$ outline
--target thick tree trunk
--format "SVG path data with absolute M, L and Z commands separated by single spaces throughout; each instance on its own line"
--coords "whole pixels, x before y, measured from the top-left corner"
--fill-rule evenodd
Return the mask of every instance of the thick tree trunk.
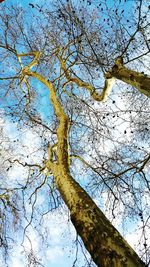
M 46 164 L 46 166 L 53 175 L 58 189 L 70 212 L 71 220 L 77 232 L 83 241 L 86 248 L 89 252 L 92 258 L 98 267 L 144 267 L 145 265 L 134 251 L 112 225 L 102 212 L 96 205 L 90 197 L 80 185 L 74 180 L 70 174 L 68 147 L 68 141 L 69 119 L 65 113 L 63 107 L 59 101 L 54 87 L 52 83 L 36 72 L 32 72 L 27 68 L 23 70 L 24 75 L 35 77 L 45 85 L 50 91 L 50 99 L 54 107 L 56 115 L 59 121 L 59 125 L 57 131 L 57 151 L 56 149 L 57 162 L 53 161 L 53 146 L 49 148 L 49 158 Z
M 150 77 L 147 75 L 143 73 L 141 73 L 131 70 L 127 68 L 123 65 L 122 60 L 121 58 L 118 58 L 115 63 L 115 65 L 112 69 L 107 75 L 109 76 L 109 73 L 111 77 L 114 77 L 125 82 L 125 83 L 129 84 L 134 87 L 138 89 L 141 93 L 146 95 L 146 96 L 150 97 Z
M 69 172 L 62 169 L 60 165 L 55 168 L 55 172 L 53 169 L 56 184 L 59 191 L 70 211 L 71 220 L 77 232 L 82 239 L 86 248 L 89 252 L 92 258 L 98 267 L 142 267 L 146 266 L 140 259 L 138 256 L 109 221 L 85 191 L 81 187 L 67 172 Z

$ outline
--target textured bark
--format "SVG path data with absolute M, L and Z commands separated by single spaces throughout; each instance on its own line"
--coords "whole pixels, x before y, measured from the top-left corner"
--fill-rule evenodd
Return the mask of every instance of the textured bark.
M 64 111 L 63 107 L 57 97 L 55 89 L 52 83 L 36 72 L 31 72 L 29 68 L 25 68 L 23 71 L 23 75 L 31 76 L 36 78 L 46 86 L 50 91 L 50 99 L 53 105 L 57 117 L 59 121 L 59 125 L 57 131 L 57 162 L 53 162 L 52 151 L 52 147 L 50 150 L 49 160 L 47 161 L 46 166 L 53 175 L 58 189 L 70 212 L 71 220 L 77 232 L 82 239 L 86 248 L 90 253 L 92 258 L 98 267 L 144 267 L 145 265 L 131 247 L 127 243 L 119 233 L 112 225 L 102 212 L 96 205 L 90 197 L 78 183 L 74 180 L 70 174 L 68 148 L 68 132 L 70 123 L 68 118 Z
M 61 169 L 61 166 L 57 166 L 53 171 L 57 187 L 70 211 L 71 219 L 72 222 L 75 227 L 77 232 L 82 239 L 86 248 L 90 253 L 92 258 L 97 265 L 97 266 L 102 267 L 144 267 L 145 265 L 139 258 L 138 256 L 109 221 L 85 191 L 81 187 L 65 170 Z
M 90 93 L 94 100 L 99 101 L 106 101 L 112 89 L 116 79 L 117 79 L 121 80 L 130 85 L 138 89 L 141 93 L 146 95 L 146 96 L 150 97 L 150 78 L 148 75 L 131 70 L 127 68 L 123 65 L 123 61 L 121 57 L 118 57 L 115 62 L 115 64 L 112 69 L 112 70 L 106 73 L 105 74 L 105 82 L 103 90 L 101 94 L 97 93 L 93 85 L 89 83 L 82 81 L 81 79 L 76 77 L 72 77 L 72 76 L 69 70 L 66 65 L 66 63 L 63 59 L 58 53 L 57 56 L 60 62 L 61 67 L 67 79 L 66 85 L 69 83 L 76 83 L 79 87 L 83 87 L 87 89 Z
M 121 58 L 118 58 L 115 63 L 115 65 L 112 69 L 107 75 L 108 76 L 114 77 L 125 82 L 125 83 L 129 84 L 134 87 L 138 89 L 141 93 L 147 95 L 145 96 L 150 97 L 150 77 L 147 75 L 146 74 L 137 72 L 129 69 L 124 66 Z

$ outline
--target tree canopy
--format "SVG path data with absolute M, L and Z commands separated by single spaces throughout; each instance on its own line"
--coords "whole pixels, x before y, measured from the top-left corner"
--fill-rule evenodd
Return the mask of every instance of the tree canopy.
M 76 246 L 80 245 L 85 258 L 85 266 L 124 266 L 145 266 L 149 264 L 149 243 L 148 236 L 150 224 L 149 217 L 150 184 L 149 173 L 150 153 L 149 155 L 150 115 L 149 36 L 149 6 L 147 1 L 81 1 L 59 1 L 50 4 L 47 0 L 42 6 L 38 2 L 21 5 L 10 5 L 9 1 L 0 5 L 0 44 L 1 58 L 0 73 L 1 99 L 0 105 L 1 111 L 1 144 L 0 217 L 0 244 L 4 261 L 9 264 L 8 256 L 19 235 L 24 236 L 20 242 L 23 246 L 26 254 L 25 240 L 31 243 L 30 250 L 27 255 L 28 266 L 37 266 L 44 263 L 44 259 L 40 260 L 39 252 L 37 257 L 32 248 L 32 241 L 30 237 L 30 228 L 37 231 L 44 249 L 48 243 L 50 229 L 46 229 L 45 222 L 56 211 L 65 212 L 69 210 L 68 220 L 72 222 L 77 231 Z M 139 257 L 128 246 L 112 225 L 116 227 L 127 238 L 130 232 L 138 234 L 135 249 Z M 96 249 L 99 245 L 104 255 L 97 255 Z M 78 266 L 78 251 L 72 266 Z M 84 249 L 84 245 L 91 255 L 93 261 Z M 102 240 L 100 246 L 98 237 Z M 136 261 L 132 263 L 132 256 Z M 107 216 L 111 223 L 106 218 L 103 213 Z

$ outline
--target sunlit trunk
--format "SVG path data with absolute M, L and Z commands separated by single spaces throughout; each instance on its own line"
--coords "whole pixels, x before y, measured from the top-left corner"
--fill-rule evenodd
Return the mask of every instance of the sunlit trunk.
M 57 166 L 54 172 L 55 181 L 58 189 L 61 195 L 64 200 L 70 211 L 71 220 L 77 232 L 82 239 L 86 248 L 89 252 L 94 262 L 100 267 L 141 267 L 146 265 L 140 260 L 138 256 L 133 250 L 127 243 L 119 233 L 112 225 L 86 192 L 81 187 L 65 170 L 61 169 L 61 166 Z
M 57 188 L 60 193 L 70 212 L 71 220 L 77 232 L 83 241 L 86 248 L 89 252 L 93 260 L 97 265 L 99 267 L 144 267 L 145 265 L 131 247 L 127 243 L 96 205 L 91 198 L 79 184 L 74 180 L 70 174 L 68 147 L 68 133 L 70 125 L 69 119 L 65 113 L 63 107 L 59 101 L 53 84 L 38 73 L 25 70 L 25 74 L 36 78 L 44 84 L 50 90 L 50 99 L 55 111 L 57 117 L 59 121 L 59 124 L 57 130 L 57 144 L 56 142 L 57 149 L 56 151 L 57 161 L 53 161 L 53 146 L 49 148 L 48 155 L 49 153 L 49 158 L 46 164 L 47 169 L 53 174 Z
M 119 63 L 113 67 L 111 72 L 108 73 L 112 74 L 110 75 L 118 79 L 123 81 L 128 84 L 138 89 L 141 93 L 146 95 L 146 96 L 150 97 L 150 77 L 147 75 L 143 73 L 141 73 L 131 70 L 127 68 L 123 65 Z

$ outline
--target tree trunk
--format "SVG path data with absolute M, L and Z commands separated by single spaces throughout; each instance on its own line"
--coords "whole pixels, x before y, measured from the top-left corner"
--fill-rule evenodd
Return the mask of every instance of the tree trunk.
M 112 69 L 107 75 L 109 76 L 109 75 L 123 81 L 128 84 L 129 84 L 134 87 L 138 89 L 141 93 L 147 95 L 145 96 L 150 97 L 150 77 L 147 75 L 146 74 L 137 72 L 129 69 L 124 66 L 121 58 L 118 58 L 115 63 L 114 67 Z
M 64 200 L 70 211 L 71 220 L 77 232 L 82 239 L 86 248 L 89 252 L 93 260 L 97 265 L 99 267 L 142 267 L 146 266 L 140 259 L 134 251 L 123 238 L 119 233 L 112 225 L 102 212 L 96 205 L 87 193 L 81 187 L 67 172 L 69 172 L 62 169 L 61 166 L 57 166 L 53 171 L 56 185 L 61 195 Z
M 57 129 L 57 151 L 56 149 L 57 163 L 53 158 L 53 146 L 49 148 L 49 158 L 47 161 L 46 166 L 53 174 L 56 185 L 60 193 L 70 212 L 71 220 L 77 232 L 83 241 L 86 248 L 89 252 L 93 260 L 97 265 L 99 267 L 142 267 L 146 266 L 119 233 L 112 225 L 102 212 L 96 205 L 91 198 L 81 186 L 74 180 L 70 174 L 68 147 L 68 132 L 70 124 L 69 119 L 65 113 L 63 107 L 59 101 L 53 84 L 41 75 L 26 68 L 23 74 L 34 77 L 43 83 L 50 91 L 50 99 L 52 104 L 53 104 L 56 115 L 59 121 L 59 125 Z

